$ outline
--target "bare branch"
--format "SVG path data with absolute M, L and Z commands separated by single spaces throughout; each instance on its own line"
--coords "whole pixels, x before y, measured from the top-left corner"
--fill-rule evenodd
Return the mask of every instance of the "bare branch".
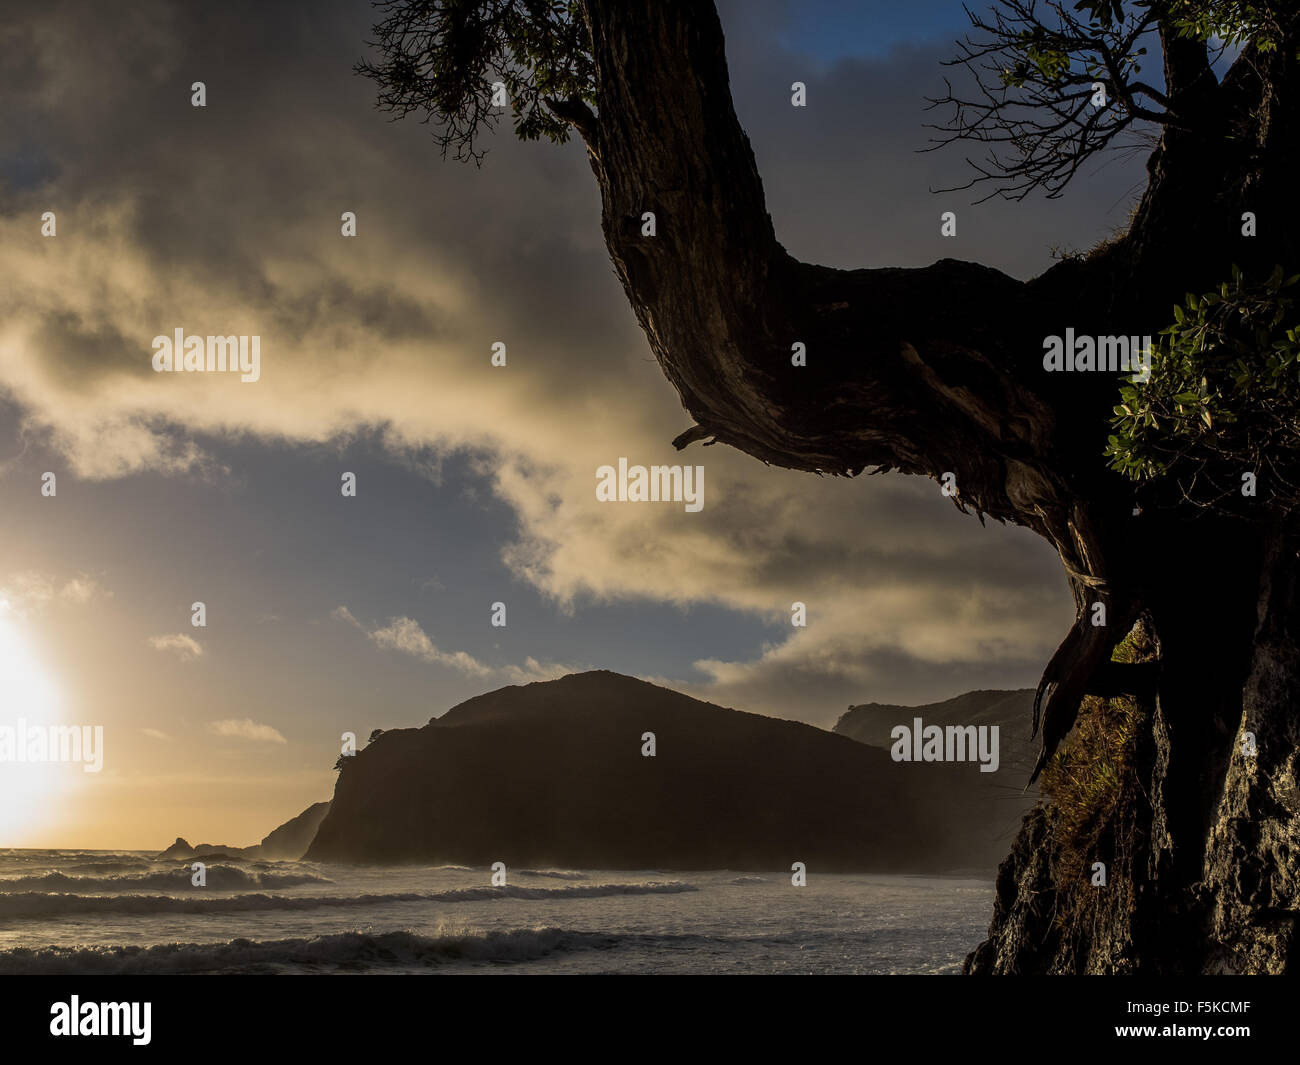
M 1126 146 L 1122 138 L 1136 123 L 1162 125 L 1171 122 L 1168 95 L 1136 76 L 1147 50 L 1142 41 L 1153 38 L 1157 19 L 1149 3 L 1137 3 L 1132 12 L 1110 21 L 1084 20 L 1059 0 L 1000 0 L 987 18 L 965 9 L 975 34 L 958 43 L 959 55 L 944 65 L 964 67 L 973 82 L 967 95 L 959 94 L 945 78 L 946 95 L 929 99 L 927 110 L 948 106 L 954 110 L 948 124 L 927 127 L 940 132 L 927 151 L 966 139 L 994 145 L 982 163 L 969 162 L 976 173 L 969 183 L 937 191 L 958 191 L 991 181 L 995 188 L 978 202 L 997 196 L 1017 201 L 1040 189 L 1050 198 L 1058 197 L 1086 160 L 1108 148 Z M 1093 102 L 1098 84 L 1106 94 L 1105 107 Z

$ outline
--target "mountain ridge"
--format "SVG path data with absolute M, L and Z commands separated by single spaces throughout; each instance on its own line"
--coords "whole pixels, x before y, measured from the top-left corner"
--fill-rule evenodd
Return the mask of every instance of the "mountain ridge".
M 883 751 L 813 725 L 718 706 L 640 679 L 600 670 L 495 690 L 463 701 L 419 728 L 388 730 L 343 764 L 330 808 L 304 858 L 325 861 L 546 865 L 587 868 L 774 869 L 802 860 L 825 871 L 928 871 L 994 867 L 1006 848 L 934 801 L 935 780 L 978 772 L 972 765 L 907 765 L 896 763 Z M 644 735 L 655 733 L 656 754 L 643 757 Z

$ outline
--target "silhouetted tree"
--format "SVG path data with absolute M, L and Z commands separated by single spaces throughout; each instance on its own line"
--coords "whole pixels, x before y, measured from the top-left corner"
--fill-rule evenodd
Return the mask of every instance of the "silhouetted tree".
M 1109 834 L 1112 892 L 1092 892 L 1093 916 L 1064 930 L 1050 916 L 1087 871 L 1054 863 L 1043 814 L 1031 816 L 1002 875 L 994 927 L 971 966 L 982 971 L 1285 969 L 1295 949 L 1300 810 L 1294 786 L 1300 729 L 1300 620 L 1295 593 L 1298 567 L 1295 322 L 1285 289 L 1299 259 L 1293 201 L 1300 148 L 1300 16 L 1294 3 L 1236 0 L 1000 0 L 954 61 L 975 77 L 937 101 L 955 108 L 943 138 L 990 145 L 974 176 L 1005 196 L 1060 192 L 1091 156 L 1135 136 L 1151 145 L 1147 183 L 1126 233 L 1025 283 L 979 264 L 945 259 L 923 269 L 838 270 L 797 261 L 777 242 L 751 148 L 732 107 L 721 27 L 712 5 L 695 0 L 588 0 L 577 2 L 392 0 L 377 31 L 379 61 L 360 68 L 379 82 L 383 107 L 432 121 L 442 146 L 476 158 L 473 135 L 491 120 L 493 83 L 504 81 L 521 136 L 582 136 L 601 194 L 605 244 L 650 346 L 694 422 L 674 443 L 715 440 L 787 469 L 844 475 L 893 470 L 956 479 L 958 507 L 1034 529 L 1060 552 L 1079 616 L 1047 666 L 1038 692 L 1044 742 L 1036 773 L 1071 729 L 1086 693 L 1142 693 L 1153 707 L 1137 738 L 1138 797 Z M 1045 372 L 1044 337 L 1162 335 L 1149 382 L 1126 393 L 1114 374 Z M 1156 657 L 1144 666 L 1111 662 L 1115 646 L 1140 622 Z M 1221 77 L 1214 72 L 1215 33 L 1239 50 Z M 793 342 L 806 344 L 807 366 L 791 366 Z M 641 235 L 643 212 L 656 212 L 657 235 Z M 1254 475 L 1256 495 L 1224 489 Z M 1240 754 L 1248 731 L 1259 753 Z

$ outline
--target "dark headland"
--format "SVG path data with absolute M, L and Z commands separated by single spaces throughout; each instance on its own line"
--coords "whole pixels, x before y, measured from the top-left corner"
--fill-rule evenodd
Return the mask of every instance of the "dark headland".
M 779 870 L 799 860 L 817 871 L 934 872 L 995 869 L 1020 823 L 1020 803 L 990 814 L 988 802 L 966 803 L 962 796 L 990 793 L 990 782 L 973 763 L 897 763 L 883 748 L 807 725 L 725 708 L 605 670 L 499 690 L 465 701 L 421 728 L 386 731 L 343 763 L 332 802 L 304 857 L 309 860 L 366 863 L 448 863 L 534 867 Z M 1008 795 L 1024 784 L 1010 770 L 1003 777 Z M 642 755 L 645 733 L 654 733 L 656 754 Z M 902 708 L 923 716 L 925 708 Z
M 183 860 L 231 857 L 279 860 L 297 860 L 302 856 L 310 844 L 330 805 L 328 801 L 314 803 L 301 813 L 273 830 L 257 845 L 242 847 L 201 843 L 192 847 L 182 836 L 156 857 L 160 860 Z

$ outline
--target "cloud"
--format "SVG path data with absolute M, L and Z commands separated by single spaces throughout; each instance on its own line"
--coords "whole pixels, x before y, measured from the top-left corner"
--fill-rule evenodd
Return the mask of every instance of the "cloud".
M 66 602 L 80 605 L 90 602 L 96 598 L 104 596 L 112 596 L 98 582 L 84 574 L 80 574 L 64 583 L 59 592 L 60 599 Z
M 437 648 L 415 620 L 407 617 L 392 618 L 387 626 L 370 632 L 369 637 L 377 646 L 398 651 L 426 662 L 446 666 L 470 676 L 486 676 L 492 674 L 492 670 L 464 651 L 445 652 Z
M 53 575 L 36 571 L 23 571 L 11 574 L 0 588 L 0 596 L 7 600 L 17 613 L 37 613 L 50 604 L 59 603 L 76 606 L 87 604 L 99 598 L 109 598 L 112 594 L 95 579 L 82 572 L 70 578 L 60 578 Z
M 167 734 L 160 730 L 152 728 L 141 728 L 141 733 L 150 738 L 162 741 L 171 740 Z
M 249 718 L 243 719 L 225 719 L 208 722 L 206 731 L 221 737 L 242 739 L 257 742 L 267 742 L 281 744 L 288 743 L 283 735 L 272 726 L 256 723 Z
M 204 651 L 201 645 L 194 639 L 186 634 L 173 634 L 150 637 L 147 642 L 153 649 L 164 652 L 175 652 L 182 662 L 189 661 L 202 657 Z
M 513 684 L 524 684 L 557 679 L 570 674 L 589 670 L 593 667 L 589 665 L 578 666 L 555 663 L 542 663 L 530 656 L 525 661 L 522 666 L 509 665 L 498 671 Z
M 496 677 L 515 684 L 522 684 L 554 679 L 590 668 L 559 663 L 543 663 L 532 657 L 527 657 L 522 665 L 488 666 L 463 651 L 447 652 L 437 648 L 416 620 L 407 617 L 392 618 L 388 625 L 368 633 L 369 639 L 380 647 L 398 651 L 428 663 L 444 666 L 471 677 Z
M 361 624 L 345 605 L 339 605 L 330 611 L 329 615 L 332 619 L 344 622 L 359 629 L 363 628 Z

